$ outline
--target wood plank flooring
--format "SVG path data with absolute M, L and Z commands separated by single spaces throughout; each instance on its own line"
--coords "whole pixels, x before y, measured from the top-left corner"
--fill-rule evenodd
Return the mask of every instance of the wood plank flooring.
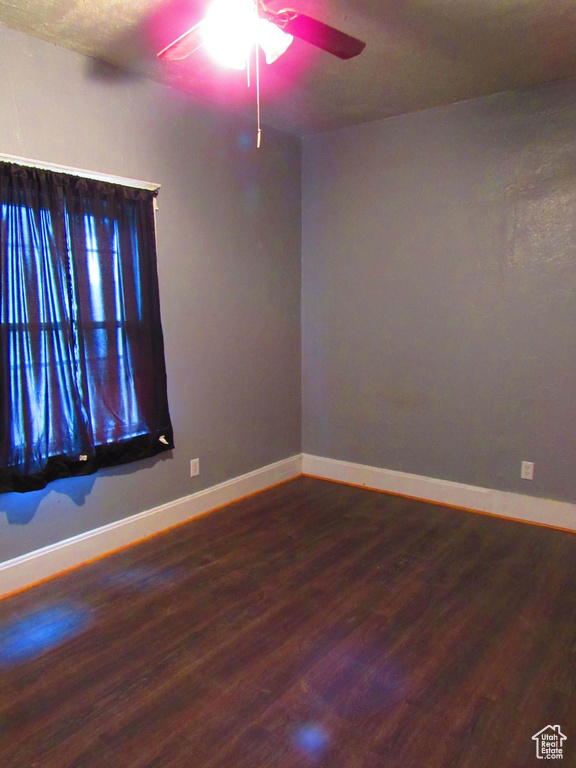
M 515 768 L 540 764 L 532 736 L 547 725 L 559 724 L 566 737 L 562 766 L 576 766 L 576 535 L 478 515 L 307 478 L 299 478 L 124 551 L 0 602 L 0 767 L 7 768 L 391 768 Z

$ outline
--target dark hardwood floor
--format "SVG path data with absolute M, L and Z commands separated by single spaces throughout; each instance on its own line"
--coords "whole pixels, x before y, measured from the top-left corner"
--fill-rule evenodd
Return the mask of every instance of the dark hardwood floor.
M 307 768 L 516 768 L 540 764 L 532 736 L 546 726 L 558 724 L 566 738 L 562 765 L 576 766 L 576 535 L 468 513 L 308 478 L 299 478 L 0 602 L 0 768 Z

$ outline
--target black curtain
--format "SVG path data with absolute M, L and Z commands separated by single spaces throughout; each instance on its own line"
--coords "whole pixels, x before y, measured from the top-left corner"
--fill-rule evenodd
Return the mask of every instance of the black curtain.
M 153 192 L 7 163 L 0 163 L 0 283 L 0 492 L 37 490 L 56 478 L 92 473 L 101 467 L 133 461 L 173 448 L 173 437 L 168 406 L 156 263 Z

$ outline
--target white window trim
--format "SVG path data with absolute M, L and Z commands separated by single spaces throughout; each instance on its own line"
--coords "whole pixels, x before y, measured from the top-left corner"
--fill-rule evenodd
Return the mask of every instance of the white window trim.
M 63 165 L 44 162 L 0 153 L 0 162 L 7 162 L 40 169 L 68 174 L 84 178 L 108 182 L 120 185 L 153 191 L 160 189 L 161 184 L 139 180 L 80 169 Z

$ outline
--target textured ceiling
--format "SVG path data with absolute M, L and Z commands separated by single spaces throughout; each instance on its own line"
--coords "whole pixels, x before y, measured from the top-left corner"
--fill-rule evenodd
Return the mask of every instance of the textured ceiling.
M 576 0 L 291 0 L 270 0 L 269 7 L 277 10 L 289 5 L 367 42 L 366 50 L 357 58 L 344 62 L 299 40 L 274 65 L 262 67 L 262 122 L 302 135 L 494 93 L 576 76 Z M 129 70 L 156 78 L 199 97 L 254 117 L 255 87 L 247 88 L 245 74 L 218 69 L 201 49 L 183 62 L 157 62 L 154 53 L 200 18 L 207 0 L 0 0 L 0 23 L 102 61 L 118 65 L 118 69 L 92 64 L 92 77 L 122 77 Z

